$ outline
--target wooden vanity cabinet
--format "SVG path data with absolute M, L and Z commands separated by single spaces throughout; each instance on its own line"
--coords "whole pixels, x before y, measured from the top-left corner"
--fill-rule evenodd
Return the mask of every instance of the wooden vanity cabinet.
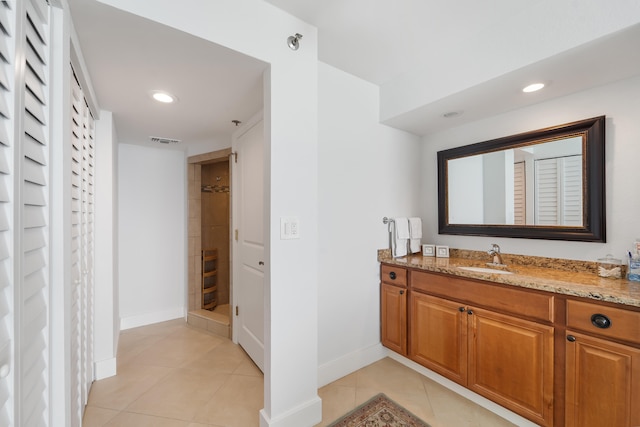
M 548 323 L 553 317 L 553 297 L 518 289 L 509 289 L 482 282 L 422 272 L 412 272 L 410 281 L 409 358 L 434 371 L 464 386 L 541 425 L 553 425 L 553 357 L 554 327 Z M 547 324 L 520 317 L 519 312 L 534 313 L 546 320 Z M 474 300 L 482 301 L 482 305 L 473 303 Z
M 382 332 L 383 345 L 505 407 L 542 426 L 595 427 L 619 427 L 640 426 L 640 308 L 612 304 L 476 280 L 382 264 L 381 270 Z
M 553 369 L 554 363 L 553 342 L 554 330 L 553 326 L 541 324 L 513 316 L 482 309 L 470 307 L 467 311 L 469 324 L 468 372 L 467 383 L 468 388 L 541 425 L 548 426 L 553 425 L 554 409 L 553 401 L 554 375 Z
M 409 357 L 416 362 L 462 385 L 466 385 L 467 373 L 467 336 L 468 328 L 467 324 L 466 305 L 457 302 L 417 292 L 413 292 L 410 299 L 410 336 Z
M 567 300 L 566 361 L 565 394 L 566 398 L 565 425 L 579 427 L 604 426 L 617 427 L 640 426 L 640 312 L 581 301 Z
M 393 266 L 381 265 L 381 341 L 384 346 L 402 355 L 407 356 L 407 270 L 403 268 Z

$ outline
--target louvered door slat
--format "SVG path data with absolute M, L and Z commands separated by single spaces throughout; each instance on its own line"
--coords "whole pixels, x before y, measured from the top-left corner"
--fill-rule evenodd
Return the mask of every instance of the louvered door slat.
M 9 190 L 5 185 L 1 185 L 0 183 L 0 203 L 6 203 L 10 202 L 10 197 Z
M 38 102 L 45 106 L 46 103 L 45 95 L 42 83 L 39 79 L 34 73 L 32 69 L 28 67 L 25 73 L 25 83 L 27 88 L 32 94 Z
M 23 248 L 26 253 L 31 253 L 39 249 L 45 249 L 47 244 L 47 240 L 46 236 L 41 229 L 37 228 L 32 229 L 28 229 L 24 230 L 23 235 Z
M 25 114 L 24 119 L 24 128 L 25 134 L 29 135 L 30 137 L 44 145 L 46 145 L 46 139 L 44 126 L 34 117 L 30 114 Z
M 4 117 L 5 118 L 10 118 L 10 109 L 7 103 L 7 101 L 4 97 L 0 97 L 0 116 Z M 0 71 L 4 68 L 0 67 Z M 1 139 L 4 140 L 4 137 Z
M 34 297 L 45 288 L 42 275 L 40 271 L 37 271 L 32 274 L 28 276 L 26 276 L 23 285 L 23 296 L 27 299 Z
M 10 248 L 9 249 L 10 243 L 8 237 L 8 233 L 0 233 L 0 260 L 8 259 L 11 255 Z M 8 266 L 0 261 L 0 291 L 6 286 L 10 283 L 8 277 L 9 270 Z M 6 228 L 3 232 L 8 231 Z M 0 303 L 2 300 L 0 297 Z
M 25 181 L 23 189 L 23 198 L 24 204 L 32 206 L 46 206 L 46 196 L 42 186 Z
M 46 227 L 46 214 L 41 207 L 25 206 L 23 208 L 23 223 L 25 228 Z
M 22 167 L 24 175 L 24 180 L 31 183 L 36 184 L 43 186 L 47 185 L 47 172 L 46 168 L 39 164 L 25 157 L 24 159 Z
M 41 124 L 46 124 L 45 111 L 43 104 L 36 97 L 29 89 L 25 94 L 25 107 L 28 112 Z

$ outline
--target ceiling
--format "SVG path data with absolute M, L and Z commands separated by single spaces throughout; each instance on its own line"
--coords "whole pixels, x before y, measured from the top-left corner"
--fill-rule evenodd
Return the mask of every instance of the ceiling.
M 157 145 L 148 141 L 150 137 L 176 139 L 182 141 L 174 148 L 183 148 L 186 144 L 228 138 L 236 126 L 231 120 L 245 121 L 262 108 L 262 74 L 268 64 L 216 44 L 92 0 L 68 0 L 75 28 L 80 41 L 81 49 L 100 108 L 112 112 L 119 141 L 132 144 Z M 179 99 L 177 103 L 163 104 L 153 100 L 150 93 L 155 90 L 166 90 Z
M 640 74 L 640 24 L 630 25 L 622 31 L 614 31 L 603 24 L 599 16 L 576 16 L 575 22 L 562 15 L 572 2 L 504 0 L 475 1 L 399 0 L 392 2 L 364 0 L 265 0 L 318 28 L 318 56 L 321 61 L 380 86 L 382 103 L 398 97 L 396 93 L 407 82 L 414 82 L 424 93 L 405 97 L 412 100 L 389 110 L 381 109 L 381 122 L 420 135 L 459 125 L 617 80 Z M 182 140 L 183 145 L 229 137 L 235 128 L 232 120 L 246 120 L 262 107 L 262 73 L 268 64 L 171 28 L 121 11 L 93 0 L 68 0 L 86 64 L 101 109 L 113 111 L 119 141 L 146 144 L 150 136 Z M 163 105 L 151 100 L 150 90 L 166 90 L 180 98 L 176 104 Z M 541 78 L 549 86 L 531 97 L 522 96 L 522 83 Z M 450 110 L 463 113 L 450 119 L 442 118 Z M 639 6 L 637 18 L 629 17 L 632 24 L 640 21 Z

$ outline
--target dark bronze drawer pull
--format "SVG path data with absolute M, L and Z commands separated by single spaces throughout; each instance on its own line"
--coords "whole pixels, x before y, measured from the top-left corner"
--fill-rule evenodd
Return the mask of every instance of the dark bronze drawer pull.
M 389 275 L 390 279 L 395 280 L 397 276 L 395 272 L 390 272 Z
M 610 327 L 611 325 L 611 320 L 606 316 L 602 314 L 595 314 L 591 316 L 591 323 L 598 328 L 605 329 Z

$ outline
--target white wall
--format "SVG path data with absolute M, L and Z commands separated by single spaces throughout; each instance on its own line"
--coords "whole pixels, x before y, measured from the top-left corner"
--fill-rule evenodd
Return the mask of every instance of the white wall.
M 456 224 L 480 224 L 484 222 L 484 181 L 483 179 L 484 167 L 483 161 L 481 156 L 471 156 L 456 159 L 448 162 L 449 175 L 455 178 L 449 180 L 448 203 L 449 210 L 448 211 L 450 222 Z M 466 206 L 470 203 L 483 209 L 466 210 Z M 426 242 L 432 242 L 431 236 L 422 240 Z M 466 174 L 461 172 L 466 170 Z
M 184 152 L 124 144 L 119 144 L 118 157 L 118 198 L 119 282 L 121 327 L 124 329 L 184 316 L 185 301 L 186 201 L 186 165 Z
M 382 357 L 380 342 L 379 285 L 379 265 L 376 260 L 377 250 L 388 247 L 387 226 L 382 223 L 383 216 L 414 216 L 418 214 L 420 138 L 378 123 L 379 94 L 378 87 L 323 63 L 319 63 L 319 142 L 318 153 L 319 257 L 318 316 L 319 386 L 328 383 Z
M 220 150 L 231 147 L 231 138 L 228 134 L 224 136 L 219 136 L 212 140 L 204 141 L 190 142 L 186 148 L 186 156 L 189 157 L 193 156 L 207 153 Z
M 640 211 L 640 198 L 634 189 L 640 156 L 640 102 L 640 76 L 504 114 L 446 131 L 424 137 L 422 161 L 423 166 L 421 210 L 426 233 L 436 236 L 437 243 L 456 248 L 487 250 L 492 242 L 497 242 L 505 253 L 521 254 L 593 261 L 609 253 L 624 259 L 634 239 L 640 236 L 640 223 L 637 216 Z M 441 150 L 593 117 L 606 114 L 606 217 L 607 243 L 550 241 L 546 240 L 438 235 L 437 200 L 437 173 L 436 152 Z
M 95 272 L 95 316 L 94 333 L 95 341 L 94 354 L 96 379 L 102 379 L 116 374 L 116 362 L 117 346 L 120 329 L 120 320 L 118 290 L 118 197 L 117 193 L 118 153 L 117 137 L 114 129 L 113 114 L 107 111 L 101 111 L 100 120 L 96 120 L 95 171 L 95 256 L 94 264 Z
M 105 3 L 173 27 L 269 63 L 268 78 L 265 85 L 265 168 L 268 178 L 265 182 L 265 200 L 269 201 L 265 210 L 269 219 L 265 228 L 265 297 L 265 406 L 260 415 L 260 426 L 294 427 L 317 424 L 321 417 L 321 401 L 317 394 L 318 339 L 317 292 L 318 286 L 317 171 L 317 122 L 318 118 L 317 61 L 317 29 L 261 0 L 185 0 L 178 2 L 171 0 L 100 0 Z M 284 216 L 297 216 L 300 220 L 301 238 L 297 240 L 279 240 L 280 219 Z M 294 52 L 286 46 L 287 37 L 298 32 L 304 35 L 300 49 Z M 125 265 L 121 263 L 121 294 L 128 285 L 123 282 Z M 121 212 L 132 207 L 121 197 Z M 121 239 L 120 248 L 126 247 L 127 242 Z M 295 319 L 296 328 L 291 327 L 291 319 Z M 121 232 L 126 227 L 121 223 Z

